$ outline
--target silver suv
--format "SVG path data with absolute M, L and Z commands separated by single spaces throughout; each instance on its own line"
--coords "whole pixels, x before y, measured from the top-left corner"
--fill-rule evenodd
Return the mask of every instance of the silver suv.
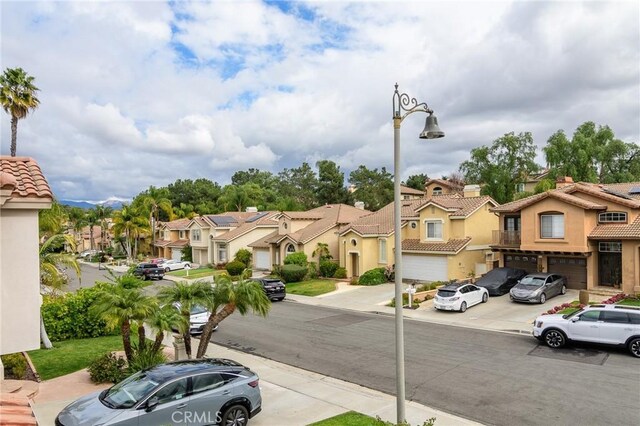
M 640 308 L 620 305 L 591 305 L 573 313 L 564 315 L 557 314 L 540 316 L 534 322 L 533 335 L 552 348 L 559 348 L 565 345 L 567 341 L 578 341 L 620 346 L 626 347 L 634 357 L 640 357 Z

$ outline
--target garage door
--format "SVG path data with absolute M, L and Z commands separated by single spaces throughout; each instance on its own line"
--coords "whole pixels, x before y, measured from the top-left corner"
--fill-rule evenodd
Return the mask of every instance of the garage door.
M 538 271 L 537 264 L 537 255 L 522 255 L 504 254 L 504 266 L 507 267 L 519 269 L 523 269 L 529 273 L 534 273 Z
M 172 251 L 172 259 L 180 261 L 181 259 L 182 254 L 181 249 L 173 248 Z
M 444 281 L 448 280 L 448 262 L 446 256 L 438 256 L 416 255 L 404 254 L 402 257 L 402 262 L 403 278 L 408 279 L 431 281 Z
M 560 274 L 567 277 L 568 288 L 573 289 L 587 289 L 587 277 L 586 258 L 548 257 L 548 271 L 551 272 Z
M 257 269 L 263 269 L 267 270 L 271 268 L 270 259 L 270 254 L 268 250 L 254 250 L 255 259 L 254 266 Z

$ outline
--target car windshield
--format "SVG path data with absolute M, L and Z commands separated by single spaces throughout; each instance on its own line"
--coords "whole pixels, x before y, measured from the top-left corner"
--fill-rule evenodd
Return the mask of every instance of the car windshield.
M 133 375 L 112 387 L 100 397 L 100 401 L 110 408 L 129 408 L 133 406 L 157 387 L 159 383 L 151 379 L 146 372 L 141 371 Z
M 563 315 L 564 320 L 565 319 L 569 319 L 578 314 L 584 311 L 586 309 L 582 308 L 571 313 Z
M 206 308 L 202 306 L 196 305 L 191 308 L 190 313 L 191 315 L 204 313 L 207 312 Z
M 438 290 L 438 296 L 443 297 L 451 297 L 455 295 L 456 291 L 454 290 Z
M 540 286 L 544 285 L 545 281 L 545 278 L 533 276 L 525 276 L 520 282 L 520 284 L 530 286 Z

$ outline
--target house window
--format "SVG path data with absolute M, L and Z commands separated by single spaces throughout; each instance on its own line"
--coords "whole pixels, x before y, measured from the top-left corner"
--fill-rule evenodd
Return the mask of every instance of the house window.
M 442 195 L 443 191 L 441 187 L 434 187 L 432 193 L 432 195 Z
M 386 239 L 379 239 L 379 263 L 386 263 L 387 261 L 387 243 Z
M 604 213 L 600 213 L 597 220 L 601 223 L 627 223 L 627 212 L 606 212 Z
M 217 248 L 218 246 L 218 262 L 223 263 L 227 262 L 227 247 L 226 243 L 218 243 Z
M 541 217 L 541 238 L 564 238 L 564 214 L 542 214 Z
M 505 230 L 508 231 L 518 231 L 520 228 L 520 217 L 505 217 Z
M 293 244 L 288 244 L 286 247 L 286 253 L 288 254 L 295 253 L 295 248 Z
M 622 251 L 622 246 L 621 242 L 599 242 L 599 252 L 606 252 L 621 253 Z
M 179 239 L 185 239 L 185 231 L 181 230 L 179 232 Z
M 199 229 L 193 229 L 191 232 L 191 239 L 194 241 L 201 241 L 201 230 Z
M 169 240 L 169 231 L 167 230 L 165 230 L 163 234 L 164 235 L 163 239 L 165 240 Z
M 519 193 L 525 192 L 525 184 L 523 183 L 518 183 L 516 186 L 516 192 Z
M 426 221 L 426 239 L 442 239 L 443 236 L 442 233 L 443 224 L 442 221 Z

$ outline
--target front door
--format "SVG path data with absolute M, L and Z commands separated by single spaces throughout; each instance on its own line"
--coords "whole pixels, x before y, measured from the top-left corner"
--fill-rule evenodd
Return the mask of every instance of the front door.
M 350 254 L 351 258 L 351 266 L 352 276 L 354 277 L 358 277 L 359 275 L 359 269 L 358 254 L 356 253 L 352 253 Z
M 618 286 L 621 284 L 622 270 L 622 257 L 620 252 L 599 252 L 599 284 L 602 286 Z

